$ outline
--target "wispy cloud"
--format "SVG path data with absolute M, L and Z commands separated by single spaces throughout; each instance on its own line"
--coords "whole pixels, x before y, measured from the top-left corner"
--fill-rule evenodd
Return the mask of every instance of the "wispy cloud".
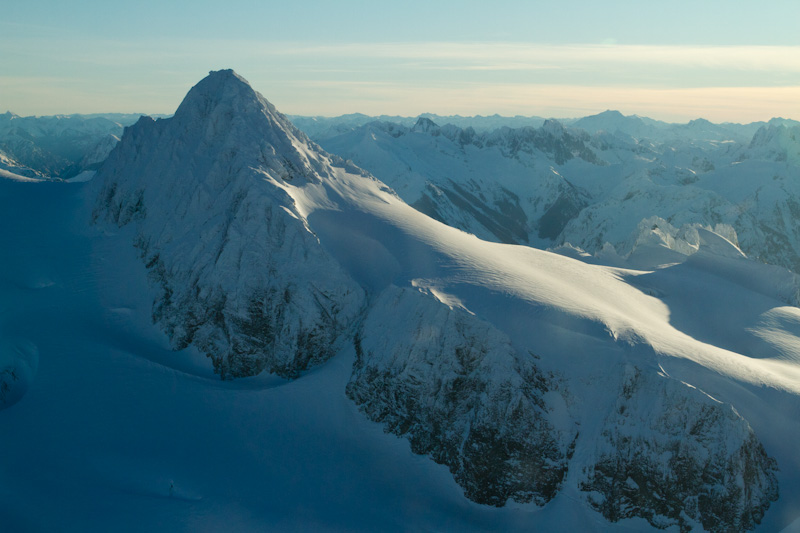
M 349 80 L 320 79 L 315 76 L 294 85 L 294 96 L 321 90 L 340 105 L 337 109 L 370 113 L 413 114 L 426 111 L 467 114 L 481 113 L 530 114 L 550 116 L 579 116 L 608 109 L 679 121 L 700 117 L 721 121 L 756 121 L 780 115 L 800 117 L 800 46 L 722 46 L 544 45 L 517 43 L 384 43 L 320 46 L 285 43 L 263 52 L 264 58 L 279 57 L 293 68 L 302 69 L 317 63 L 335 63 L 343 57 L 352 70 Z M 303 108 L 322 114 L 337 113 L 318 97 L 314 104 L 301 106 L 288 98 L 286 104 L 301 113 Z M 341 85 L 336 81 L 372 82 L 364 85 Z M 278 83 L 275 98 L 283 98 Z
M 763 120 L 778 115 L 800 118 L 800 46 L 658 46 L 606 44 L 588 45 L 552 45 L 505 42 L 463 42 L 317 44 L 242 40 L 174 40 L 169 38 L 133 42 L 74 38 L 55 51 L 51 45 L 33 39 L 0 45 L 0 54 L 8 58 L 6 75 L 0 74 L 4 104 L 16 113 L 127 110 L 169 112 L 176 108 L 183 94 L 211 68 L 235 68 L 279 107 L 290 113 L 334 115 L 353 111 L 410 115 L 425 112 L 472 114 L 502 113 L 553 116 L 578 116 L 611 108 L 673 121 L 700 117 L 736 121 Z
M 451 67 L 482 65 L 486 68 L 496 68 L 500 65 L 511 65 L 515 68 L 566 68 L 570 66 L 605 64 L 624 65 L 651 65 L 718 68 L 745 70 L 790 72 L 800 74 L 800 46 L 672 46 L 607 44 L 591 45 L 547 45 L 527 43 L 480 42 L 464 43 L 430 42 L 426 43 L 362 43 L 327 45 L 313 45 L 293 43 L 274 43 L 259 52 L 263 55 L 326 58 L 409 60 L 449 63 Z

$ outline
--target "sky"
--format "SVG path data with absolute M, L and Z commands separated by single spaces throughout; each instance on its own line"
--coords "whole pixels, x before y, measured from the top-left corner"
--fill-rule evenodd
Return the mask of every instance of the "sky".
M 152 0 L 126 1 L 0 0 L 0 110 L 24 115 L 114 112 L 173 113 L 188 90 L 211 70 L 233 68 L 285 114 L 332 116 L 349 113 L 415 116 L 423 112 L 466 115 L 491 114 L 569 118 L 594 114 L 608 109 L 675 122 L 704 118 L 717 122 L 752 122 L 777 116 L 800 119 L 800 4 L 797 0 L 745 1 L 629 0 L 491 1 L 407 0 L 403 2 L 361 1 Z

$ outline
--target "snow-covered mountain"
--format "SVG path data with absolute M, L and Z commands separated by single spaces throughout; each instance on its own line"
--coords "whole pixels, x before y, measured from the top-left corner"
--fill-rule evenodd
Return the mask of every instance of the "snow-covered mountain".
M 612 134 L 620 134 L 642 140 L 676 143 L 682 140 L 716 142 L 728 141 L 733 140 L 740 143 L 747 143 L 755 132 L 767 123 L 734 124 L 732 123 L 716 124 L 704 119 L 696 119 L 684 124 L 668 123 L 638 116 L 625 116 L 618 111 L 608 110 L 596 115 L 584 117 L 570 123 L 572 127 L 582 129 L 591 134 L 606 132 Z
M 641 221 L 656 215 L 678 228 L 686 224 L 730 225 L 738 236 L 738 243 L 749 256 L 800 272 L 800 218 L 792 214 L 800 198 L 796 177 L 800 174 L 798 131 L 792 121 L 773 120 L 746 138 L 744 127 L 698 120 L 685 125 L 671 125 L 609 112 L 579 120 L 567 128 L 552 120 L 540 128 L 502 129 L 482 134 L 450 125 L 440 126 L 423 117 L 412 129 L 393 123 L 374 123 L 322 141 L 324 148 L 354 161 L 394 188 L 404 200 L 438 220 L 490 240 L 531 245 L 542 248 L 569 243 L 595 254 L 608 242 L 622 256 L 631 252 L 627 244 L 636 239 Z
M 660 139 L 665 131 L 671 126 L 666 123 L 636 116 L 625 116 L 618 111 L 608 110 L 601 113 L 581 118 L 571 123 L 572 127 L 582 129 L 591 134 L 602 132 L 613 134 L 621 133 L 628 136 L 641 139 Z
M 124 127 L 138 120 L 139 115 L 121 114 L 91 115 L 62 115 L 38 117 L 21 117 L 10 112 L 0 115 L 0 168 L 26 176 L 70 179 L 84 170 L 94 170 L 106 158 L 121 136 Z
M 137 224 L 136 246 L 163 293 L 154 308 L 154 319 L 167 331 L 177 349 L 194 343 L 211 356 L 223 377 L 253 375 L 265 370 L 290 377 L 333 356 L 339 346 L 337 339 L 352 325 L 364 302 L 363 292 L 328 255 L 304 221 L 304 215 L 279 183 L 318 185 L 333 170 L 328 161 L 303 145 L 306 138 L 235 74 L 228 72 L 210 76 L 192 90 L 171 119 L 155 121 L 145 116 L 125 134 L 124 140 L 104 164 L 97 179 L 102 185 L 95 215 L 119 225 Z
M 800 459 L 793 444 L 800 439 L 800 310 L 796 309 L 797 277 L 781 268 L 749 261 L 736 246 L 726 227 L 642 228 L 631 256 L 590 256 L 566 245 L 558 253 L 482 240 L 413 209 L 385 183 L 314 144 L 233 71 L 218 71 L 194 86 L 171 119 L 139 119 L 124 135 L 90 184 L 0 181 L 3 218 L 22 229 L 0 239 L 8 258 L 0 267 L 0 288 L 11 303 L 0 308 L 2 386 L 0 457 L 13 458 L 0 472 L 5 496 L 0 515 L 17 529 L 125 529 L 520 530 L 780 530 L 798 519 Z M 399 133 L 425 147 L 432 137 L 453 158 L 489 147 L 513 169 L 552 161 L 537 177 L 555 198 L 590 198 L 596 188 L 571 183 L 555 169 L 607 168 L 588 136 L 550 121 L 539 129 L 503 130 L 484 136 L 422 119 L 412 129 L 373 123 L 369 133 Z M 23 201 L 41 206 L 51 221 L 21 208 Z M 553 213 L 553 226 L 573 218 Z M 70 314 L 53 305 L 70 303 Z M 38 513 L 41 500 L 53 507 Z
M 800 146 L 791 127 L 768 125 L 759 129 L 749 144 L 725 143 L 710 148 L 661 145 L 642 157 L 631 157 L 614 165 L 617 174 L 622 178 L 594 197 L 588 206 L 567 224 L 557 241 L 568 242 L 593 252 L 609 242 L 623 255 L 630 250 L 625 246 L 638 231 L 637 226 L 644 219 L 657 215 L 678 228 L 686 224 L 731 225 L 738 237 L 738 243 L 749 256 L 800 272 L 800 228 L 796 214 L 800 193 L 796 178 L 800 173 L 795 154 Z M 620 161 L 625 158 L 622 151 L 610 148 L 599 153 L 600 159 Z
M 324 148 L 354 161 L 394 188 L 403 199 L 429 216 L 484 238 L 501 242 L 544 245 L 560 234 L 567 221 L 581 210 L 588 199 L 588 193 L 563 176 L 555 167 L 562 166 L 579 173 L 594 172 L 598 162 L 595 153 L 585 144 L 589 139 L 585 133 L 568 130 L 555 121 L 548 121 L 541 128 L 503 129 L 481 134 L 471 128 L 463 129 L 453 126 L 440 127 L 427 118 L 421 118 L 411 129 L 391 123 L 376 122 L 344 135 L 324 141 Z
M 355 113 L 334 117 L 288 115 L 292 123 L 317 142 L 349 132 L 371 122 L 390 122 L 408 127 L 412 126 L 421 118 L 425 118 L 440 124 L 449 124 L 466 129 L 471 128 L 479 132 L 493 131 L 502 127 L 540 127 L 546 119 L 540 117 L 510 116 L 493 115 L 489 116 L 470 116 L 450 115 L 444 116 L 431 113 L 424 113 L 416 117 L 386 116 L 388 115 L 371 116 L 360 113 Z

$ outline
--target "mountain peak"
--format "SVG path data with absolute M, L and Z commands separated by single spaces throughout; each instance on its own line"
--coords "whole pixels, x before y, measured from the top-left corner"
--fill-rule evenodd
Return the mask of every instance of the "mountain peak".
M 261 95 L 232 70 L 212 72 L 191 89 L 172 118 L 155 121 L 144 118 L 125 131 L 122 139 L 95 176 L 99 189 L 95 216 L 120 227 L 134 223 L 147 265 L 165 289 L 158 298 L 152 319 L 164 327 L 176 348 L 193 343 L 211 357 L 215 368 L 223 377 L 253 375 L 266 368 L 288 378 L 334 355 L 334 343 L 361 307 L 359 288 L 326 252 L 307 225 L 305 195 L 290 195 L 313 182 L 317 199 L 327 198 L 323 181 L 333 175 L 332 157 L 314 145 Z M 201 309 L 217 309 L 213 317 Z
M 427 132 L 429 133 L 438 131 L 441 128 L 429 118 L 424 116 L 420 116 L 417 121 L 415 125 L 413 126 L 412 131 Z
M 625 118 L 625 117 L 620 111 L 616 110 L 609 110 L 611 109 L 604 111 L 596 115 L 597 117 L 610 118 Z
M 195 145 L 199 142 L 210 149 L 237 155 L 242 168 L 248 167 L 250 160 L 266 161 L 276 159 L 281 160 L 275 165 L 284 166 L 288 161 L 294 170 L 288 173 L 295 177 L 303 175 L 313 176 L 317 173 L 323 173 L 321 159 L 309 158 L 302 146 L 311 143 L 307 136 L 298 129 L 262 95 L 251 87 L 250 83 L 231 69 L 211 72 L 189 91 L 166 128 L 173 139 L 182 138 L 180 142 Z M 212 157 L 201 150 L 196 156 Z M 317 171 L 311 172 L 312 166 Z
M 692 120 L 687 124 L 690 127 L 696 127 L 694 128 L 713 126 L 711 122 L 706 119 L 700 118 Z
M 216 71 L 212 71 L 189 91 L 175 113 L 175 117 L 197 116 L 205 118 L 216 107 L 222 105 L 234 108 L 237 113 L 249 111 L 260 108 L 265 104 L 274 111 L 274 107 L 252 88 L 248 82 L 231 69 Z
M 543 125 L 542 129 L 544 132 L 554 136 L 559 137 L 564 135 L 566 131 L 562 123 L 555 119 L 546 119 Z
M 767 125 L 782 126 L 791 127 L 800 125 L 800 122 L 790 119 L 779 117 L 774 117 L 768 121 Z

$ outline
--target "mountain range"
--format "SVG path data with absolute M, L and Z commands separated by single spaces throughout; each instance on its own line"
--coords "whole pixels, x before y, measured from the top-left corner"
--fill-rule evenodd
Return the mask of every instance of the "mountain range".
M 404 200 L 434 218 L 489 240 L 548 248 L 569 244 L 593 254 L 612 249 L 620 256 L 629 255 L 642 230 L 656 216 L 660 227 L 674 238 L 686 226 L 727 227 L 728 236 L 752 258 L 800 272 L 800 229 L 797 225 L 800 197 L 796 178 L 800 173 L 800 124 L 779 118 L 759 125 L 715 125 L 701 119 L 685 125 L 670 125 L 609 112 L 578 120 L 571 127 L 550 119 L 538 128 L 505 128 L 482 133 L 449 125 L 440 126 L 424 117 L 411 128 L 393 122 L 374 122 L 319 141 L 325 149 L 350 159 L 392 187 Z
M 225 69 L 198 82 L 170 118 L 143 117 L 127 128 L 95 172 L 71 182 L 30 178 L 7 171 L 0 179 L 6 261 L 0 267 L 0 393 L 4 497 L 0 517 L 13 530 L 480 530 L 787 530 L 800 524 L 800 459 L 794 445 L 800 438 L 800 314 L 794 250 L 775 240 L 756 247 L 758 237 L 775 233 L 794 245 L 794 225 L 773 211 L 792 209 L 797 125 L 761 125 L 747 145 L 721 138 L 656 143 L 618 130 L 590 132 L 549 119 L 540 126 L 479 131 L 420 118 L 413 126 L 373 121 L 315 143 L 235 72 Z
M 124 127 L 132 124 L 142 115 L 117 113 L 84 115 L 61 115 L 38 117 L 22 117 L 10 112 L 0 115 L 0 169 L 22 176 L 70 179 L 85 171 L 96 170 L 120 139 Z

